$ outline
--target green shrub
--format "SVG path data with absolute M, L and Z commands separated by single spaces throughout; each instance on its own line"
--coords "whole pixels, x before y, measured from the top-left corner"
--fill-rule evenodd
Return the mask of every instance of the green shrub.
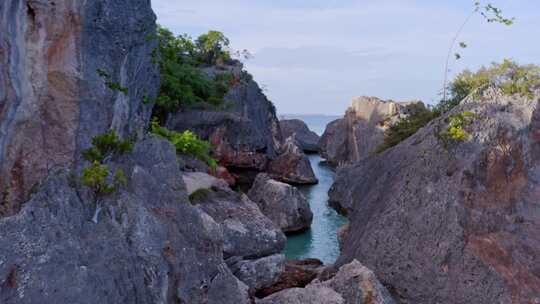
M 111 129 L 106 133 L 92 138 L 93 147 L 87 149 L 82 152 L 84 159 L 90 162 L 97 162 L 102 163 L 109 157 L 116 155 L 120 155 L 131 152 L 133 148 L 133 140 L 129 139 L 125 140 L 121 140 L 117 135 L 115 131 Z
M 444 121 L 448 123 L 448 125 L 445 130 L 439 131 L 437 137 L 443 144 L 446 149 L 448 149 L 451 143 L 461 142 L 469 140 L 471 136 L 469 132 L 465 128 L 470 125 L 478 116 L 471 112 L 464 112 L 459 114 L 451 115 Z
M 167 29 L 159 27 L 157 32 L 158 46 L 158 61 L 161 72 L 161 83 L 160 92 L 156 100 L 156 105 L 154 116 L 164 121 L 168 113 L 174 113 L 182 108 L 204 103 L 219 107 L 224 103 L 224 97 L 231 85 L 231 74 L 218 75 L 213 78 L 202 72 L 201 68 L 208 65 L 230 61 L 229 41 L 221 32 L 211 31 L 201 36 L 195 41 L 186 35 L 175 36 Z
M 207 141 L 201 140 L 192 132 L 188 130 L 182 133 L 176 132 L 160 126 L 156 120 L 153 120 L 151 124 L 151 132 L 169 141 L 175 146 L 177 153 L 184 154 L 191 156 L 207 163 L 211 168 L 215 169 L 217 166 L 217 161 L 211 157 L 211 144 Z
M 439 114 L 428 109 L 420 109 L 406 118 L 402 119 L 395 124 L 390 127 L 385 133 L 385 138 L 383 144 L 377 149 L 377 153 L 380 153 L 398 144 L 407 138 L 415 134 L 418 130 L 426 125 Z

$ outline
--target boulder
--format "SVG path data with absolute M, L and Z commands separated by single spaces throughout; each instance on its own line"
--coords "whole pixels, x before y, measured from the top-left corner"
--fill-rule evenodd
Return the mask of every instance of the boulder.
M 77 0 L 65 1 L 3 0 L 0 5 L 0 15 L 4 16 L 0 22 L 0 144 L 0 191 L 5 192 L 6 205 L 1 215 L 12 215 L 19 211 L 22 203 L 28 200 L 29 195 L 50 172 L 61 167 L 70 167 L 79 157 L 80 151 L 88 147 L 93 136 L 104 133 L 112 127 L 122 136 L 140 135 L 146 129 L 153 105 L 143 103 L 145 95 L 151 99 L 155 97 L 159 88 L 159 73 L 156 65 L 152 63 L 151 53 L 156 46 L 156 41 L 150 41 L 146 37 L 156 32 L 155 17 L 148 0 L 89 1 Z M 105 83 L 113 83 L 125 88 L 125 92 L 112 89 Z
M 95 206 L 84 188 L 78 188 L 78 177 L 71 173 L 59 172 L 50 176 L 17 215 L 0 219 L 0 283 L 0 302 L 8 304 L 67 303 L 250 303 L 247 286 L 234 276 L 223 260 L 223 234 L 220 226 L 209 216 L 189 204 L 186 191 L 176 159 L 175 150 L 168 142 L 155 139 L 148 139 L 137 144 L 132 154 L 124 156 L 109 165 L 113 169 L 122 168 L 128 178 L 128 186 L 102 199 L 103 207 L 97 224 L 91 221 Z
M 384 132 L 392 125 L 411 114 L 425 108 L 423 103 L 419 101 L 407 102 L 398 102 L 381 100 L 375 97 L 358 97 L 353 100 L 352 105 L 346 112 L 344 118 L 333 121 L 327 127 L 319 142 L 319 147 L 321 151 L 321 155 L 331 164 L 335 166 L 356 162 L 365 158 L 373 154 L 384 141 Z
M 261 300 L 254 302 L 257 304 L 331 304 L 345 304 L 342 296 L 332 289 L 324 286 L 309 286 L 305 288 L 292 288 L 284 290 L 269 296 Z
M 332 289 L 341 295 L 344 300 L 344 304 L 395 304 L 395 302 L 390 295 L 388 291 L 379 281 L 371 270 L 367 268 L 357 261 L 355 259 L 354 261 L 341 267 L 334 277 L 326 281 L 322 282 L 315 281 L 309 285 L 311 285 L 315 287 L 324 286 Z
M 267 288 L 276 283 L 285 268 L 285 256 L 281 254 L 276 254 L 269 256 L 252 260 L 241 260 L 229 266 L 235 276 L 238 278 L 250 288 L 251 295 L 262 289 Z
M 212 171 L 209 165 L 203 161 L 200 160 L 190 156 L 182 154 L 178 154 L 178 160 L 180 167 L 181 170 L 185 172 L 200 172 L 207 173 Z
M 308 259 L 306 260 L 290 260 L 286 261 L 285 267 L 279 277 L 274 284 L 268 287 L 258 290 L 255 295 L 260 298 L 262 298 L 286 289 L 295 288 L 303 288 L 315 279 L 322 268 L 323 264 L 320 260 L 314 259 Z
M 257 177 L 252 187 L 248 193 L 249 198 L 258 205 L 262 213 L 275 223 L 284 233 L 292 232 L 296 232 L 310 228 L 313 218 L 313 214 L 307 201 L 303 194 L 297 188 L 284 183 L 273 180 L 268 174 L 261 173 Z
M 198 208 L 212 217 L 222 228 L 224 236 L 224 254 L 226 258 L 237 256 L 249 258 L 258 258 L 279 253 L 283 250 L 286 242 L 286 237 L 281 231 L 272 221 L 262 214 L 257 205 L 253 202 L 245 195 L 237 193 L 229 189 L 214 189 L 198 197 L 192 201 Z
M 357 259 L 375 272 L 401 303 L 470 303 L 472 298 L 477 303 L 534 303 L 540 301 L 540 280 L 536 269 L 540 262 L 540 214 L 537 210 L 540 191 L 540 116 L 539 93 L 533 98 L 503 95 L 497 89 L 489 89 L 482 95 L 469 97 L 449 113 L 435 120 L 403 142 L 379 155 L 373 156 L 339 170 L 329 196 L 349 211 L 350 226 L 342 243 L 342 253 L 337 263 L 341 265 Z M 451 115 L 463 115 L 467 113 L 470 123 L 462 126 L 469 135 L 467 141 L 454 140 L 445 135 Z
M 208 174 L 200 172 L 191 172 L 189 173 L 184 173 L 182 177 L 185 184 L 188 195 L 190 195 L 200 190 L 210 190 L 214 188 L 228 188 L 228 185 L 226 181 L 217 178 Z
M 309 159 L 298 146 L 293 136 L 286 139 L 282 148 L 282 153 L 269 162 L 266 172 L 274 178 L 287 183 L 296 184 L 315 184 L 319 182 L 315 175 L 311 166 Z
M 279 121 L 282 137 L 285 138 L 294 137 L 297 142 L 299 146 L 304 152 L 309 153 L 315 153 L 319 151 L 318 144 L 320 137 L 314 132 L 309 129 L 305 122 L 299 119 L 292 119 L 288 120 L 281 120 Z

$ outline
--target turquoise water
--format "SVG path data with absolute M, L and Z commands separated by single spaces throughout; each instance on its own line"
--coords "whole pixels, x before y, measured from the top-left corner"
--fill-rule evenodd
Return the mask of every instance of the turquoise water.
M 337 231 L 346 223 L 346 219 L 338 214 L 328 206 L 328 192 L 334 180 L 334 172 L 325 164 L 323 159 L 317 154 L 309 155 L 310 162 L 315 174 L 319 180 L 318 185 L 304 186 L 299 187 L 308 200 L 314 216 L 311 228 L 305 232 L 288 236 L 288 241 L 284 253 L 288 259 L 318 258 L 326 264 L 334 263 L 340 253 L 337 238 Z M 322 134 L 327 123 L 337 118 L 336 116 L 313 115 L 307 116 L 291 115 L 287 115 L 286 118 L 298 118 L 303 120 L 308 125 L 310 129 L 319 134 Z
M 289 235 L 286 247 L 284 253 L 288 259 L 318 258 L 326 264 L 334 263 L 340 253 L 337 238 L 337 230 L 346 223 L 346 219 L 338 214 L 328 206 L 328 191 L 332 184 L 334 179 L 334 172 L 324 163 L 319 155 L 308 155 L 314 171 L 320 183 L 316 185 L 299 187 L 309 201 L 314 217 L 311 229 L 299 234 Z

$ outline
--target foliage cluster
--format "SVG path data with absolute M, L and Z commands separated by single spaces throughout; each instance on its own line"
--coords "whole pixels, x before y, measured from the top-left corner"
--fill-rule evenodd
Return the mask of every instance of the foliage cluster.
M 156 59 L 160 66 L 161 74 L 161 84 L 160 93 L 156 100 L 155 116 L 163 120 L 168 113 L 173 113 L 186 106 L 191 106 L 202 103 L 217 107 L 223 104 L 225 95 L 228 91 L 231 84 L 232 75 L 228 74 L 219 75 L 211 77 L 202 71 L 204 67 L 229 63 L 232 59 L 233 52 L 229 46 L 229 40 L 223 33 L 216 31 L 210 31 L 194 40 L 187 35 L 175 36 L 171 31 L 159 26 L 157 33 L 158 46 Z
M 117 82 L 112 81 L 112 78 L 106 71 L 102 69 L 98 69 L 97 72 L 100 77 L 104 80 L 106 86 L 110 89 L 114 91 L 118 91 L 124 93 L 124 94 L 128 94 L 128 88 L 123 87 Z
M 449 124 L 445 130 L 441 131 L 436 134 L 439 139 L 443 144 L 446 149 L 451 142 L 456 142 L 465 141 L 469 140 L 471 136 L 469 132 L 466 131 L 466 127 L 472 123 L 478 116 L 471 112 L 465 112 L 453 115 L 451 115 L 445 120 Z
M 431 120 L 448 112 L 458 105 L 464 99 L 469 96 L 480 96 L 483 90 L 491 86 L 497 87 L 504 95 L 512 95 L 517 94 L 521 96 L 533 98 L 534 90 L 540 88 L 540 67 L 533 65 L 521 65 L 511 60 L 506 59 L 501 64 L 493 63 L 488 67 L 483 67 L 474 73 L 467 70 L 458 75 L 453 82 L 449 86 L 450 98 L 446 100 L 441 100 L 432 110 L 428 109 L 416 111 L 408 117 L 401 120 L 386 131 L 384 143 L 376 151 L 381 152 L 396 145 L 414 134 L 421 128 L 428 124 Z M 448 129 L 440 133 L 442 141 L 446 144 L 452 141 L 465 141 L 470 137 L 464 128 L 474 117 L 469 114 L 469 111 L 464 113 L 450 116 L 447 121 L 449 124 Z
M 151 124 L 151 132 L 169 141 L 175 146 L 177 153 L 184 154 L 191 156 L 205 162 L 214 170 L 217 166 L 217 161 L 211 157 L 211 147 L 210 142 L 199 139 L 196 134 L 188 130 L 182 133 L 176 132 L 160 126 L 156 120 L 153 120 Z
M 83 168 L 83 173 L 81 179 L 82 184 L 92 190 L 96 201 L 103 196 L 109 194 L 113 193 L 123 186 L 127 185 L 127 177 L 123 171 L 119 169 L 113 174 L 108 166 L 104 164 L 109 158 L 131 152 L 133 148 L 133 140 L 121 140 L 113 129 L 104 134 L 97 136 L 92 139 L 92 147 L 82 152 L 84 159 L 92 163 L 90 166 Z

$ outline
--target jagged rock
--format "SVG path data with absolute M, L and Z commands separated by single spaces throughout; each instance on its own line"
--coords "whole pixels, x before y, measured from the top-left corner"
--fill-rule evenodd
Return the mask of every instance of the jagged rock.
M 284 270 L 274 284 L 268 287 L 258 290 L 256 294 L 257 297 L 262 298 L 286 289 L 295 288 L 303 288 L 311 282 L 317 277 L 319 271 L 323 265 L 322 261 L 315 259 L 308 259 L 306 260 L 290 260 L 286 261 Z
M 327 127 L 319 142 L 319 147 L 321 151 L 321 155 L 331 164 L 336 166 L 348 163 L 353 163 L 363 159 L 373 154 L 384 141 L 384 131 L 401 119 L 414 112 L 425 108 L 422 102 L 417 101 L 413 102 L 405 102 L 401 103 L 392 101 L 384 101 L 374 97 L 358 97 L 353 100 L 352 105 L 346 112 L 344 118 L 333 121 Z
M 297 142 L 299 146 L 304 152 L 309 153 L 314 153 L 319 151 L 318 144 L 320 137 L 314 132 L 309 129 L 305 122 L 301 120 L 297 119 L 291 119 L 289 120 L 282 120 L 279 122 L 282 136 L 284 138 L 294 137 Z
M 319 182 L 314 173 L 308 158 L 298 146 L 294 138 L 290 137 L 285 140 L 281 154 L 269 162 L 268 167 L 266 171 L 274 178 L 287 183 L 298 184 L 315 184 Z
M 227 182 L 223 180 L 202 172 L 193 172 L 189 173 L 183 173 L 183 180 L 185 184 L 188 195 L 190 195 L 202 189 L 205 190 L 210 190 L 213 188 L 227 188 L 228 186 Z
M 340 169 L 329 196 L 349 209 L 350 227 L 346 234 L 338 264 L 344 264 L 356 258 L 375 272 L 401 303 L 470 303 L 472 298 L 477 303 L 534 303 L 540 301 L 540 280 L 536 270 L 540 259 L 540 214 L 537 210 L 540 190 L 540 119 L 539 93 L 532 99 L 515 96 L 505 96 L 490 88 L 482 97 L 470 97 L 450 113 L 435 120 L 403 142 L 379 155 L 367 158 L 357 164 Z M 464 112 L 476 113 L 471 124 L 464 127 L 471 135 L 469 140 L 463 142 L 446 139 L 440 133 L 448 128 L 448 115 L 456 115 Z
M 310 284 L 314 287 L 318 287 L 322 286 L 331 288 L 341 295 L 344 300 L 344 304 L 395 304 L 395 302 L 390 295 L 388 291 L 379 281 L 371 270 L 367 268 L 357 261 L 355 259 L 354 261 L 341 267 L 334 277 L 326 281 L 322 282 L 315 281 Z
M 328 304 L 345 304 L 342 296 L 330 288 L 322 286 L 309 286 L 305 288 L 292 288 L 284 290 L 269 296 L 261 300 L 256 301 L 256 304 Z
M 237 262 L 230 267 L 234 275 L 247 285 L 250 289 L 251 293 L 253 294 L 260 290 L 271 286 L 276 283 L 276 282 L 285 268 L 285 255 L 280 254 L 273 255 L 253 260 L 242 260 Z
M 178 160 L 180 167 L 181 170 L 185 172 L 201 172 L 206 173 L 211 172 L 211 170 L 209 166 L 204 162 L 200 160 L 193 157 L 187 155 L 179 154 L 178 156 Z
M 104 199 L 104 209 L 100 214 L 98 224 L 90 222 L 95 206 L 82 189 L 76 189 L 79 178 L 71 174 L 61 173 L 52 175 L 17 215 L 0 219 L 0 303 L 61 303 L 249 303 L 248 288 L 233 275 L 222 259 L 223 241 L 221 228 L 212 218 L 189 204 L 186 191 L 176 159 L 175 150 L 169 143 L 156 139 L 149 139 L 137 144 L 132 154 L 124 156 L 116 162 L 110 164 L 113 169 L 122 168 L 128 177 L 128 186 Z
M 273 222 L 261 213 L 257 205 L 253 202 L 245 195 L 241 195 L 229 189 L 214 189 L 202 197 L 196 199 L 192 203 L 197 205 L 199 209 L 210 215 L 217 223 L 221 225 L 224 235 L 224 254 L 226 258 L 234 256 L 239 256 L 249 258 L 257 258 L 279 253 L 284 249 L 286 240 L 285 236 Z
M 297 188 L 284 183 L 272 180 L 268 174 L 260 173 L 257 177 L 252 187 L 248 193 L 249 198 L 258 205 L 262 213 L 275 223 L 283 232 L 296 232 L 310 228 L 313 218 L 313 214 L 307 201 L 303 195 Z
M 21 202 L 26 201 L 31 190 L 37 188 L 40 181 L 57 168 L 71 165 L 83 149 L 88 147 L 92 137 L 113 128 L 123 136 L 142 133 L 145 129 L 153 107 L 143 103 L 144 95 L 154 98 L 159 87 L 158 68 L 152 63 L 151 54 L 156 45 L 156 41 L 148 41 L 146 37 L 155 33 L 155 17 L 148 0 L 88 1 L 77 0 L 65 1 L 3 0 L 0 4 L 0 63 L 0 192 L 7 192 L 5 215 L 15 214 L 20 208 Z M 97 70 L 102 70 L 110 76 L 110 81 L 128 89 L 126 94 L 109 88 Z
M 231 187 L 236 185 L 236 178 L 229 172 L 227 168 L 222 166 L 218 166 L 213 174 L 216 177 L 225 180 L 228 184 Z
M 234 76 L 235 82 L 225 97 L 224 111 L 189 110 L 180 112 L 170 116 L 167 123 L 168 127 L 178 131 L 191 130 L 204 140 L 209 140 L 214 148 L 214 155 L 221 164 L 229 168 L 250 169 L 261 171 L 265 169 L 268 159 L 278 155 L 282 139 L 274 107 L 251 77 L 244 71 L 241 63 L 236 62 L 232 65 L 208 68 L 204 71 L 211 76 L 218 74 L 229 73 Z

